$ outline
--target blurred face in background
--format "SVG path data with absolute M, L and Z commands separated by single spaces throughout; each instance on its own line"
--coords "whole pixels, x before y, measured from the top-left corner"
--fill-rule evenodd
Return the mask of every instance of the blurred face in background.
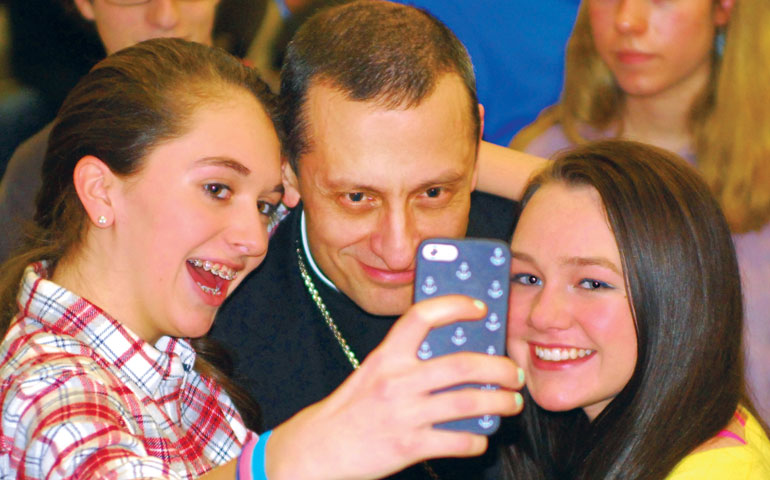
M 629 96 L 653 96 L 674 89 L 698 92 L 709 79 L 716 28 L 727 23 L 733 0 L 688 0 L 666 1 L 642 0 L 588 0 L 587 5 L 594 43 L 599 54 L 614 75 L 620 87 Z
M 94 22 L 99 35 L 107 53 L 111 54 L 121 49 L 151 38 L 174 37 L 209 45 L 212 43 L 212 33 L 218 0 L 74 0 L 76 6 L 84 18 Z

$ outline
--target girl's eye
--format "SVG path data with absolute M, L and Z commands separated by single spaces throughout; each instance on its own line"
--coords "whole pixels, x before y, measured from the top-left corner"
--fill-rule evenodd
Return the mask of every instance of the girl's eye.
M 526 273 L 517 274 L 513 275 L 512 281 L 524 285 L 542 285 L 542 280 L 538 277 L 534 275 Z
M 610 284 L 598 280 L 590 279 L 584 279 L 579 282 L 579 286 L 588 290 L 609 289 L 614 288 Z
M 226 185 L 219 183 L 209 183 L 204 185 L 204 189 L 208 195 L 218 199 L 224 200 L 230 198 L 232 193 L 230 188 Z
M 257 206 L 258 204 L 258 209 L 260 214 L 268 217 L 272 217 L 276 213 L 278 206 L 265 201 L 258 201 Z

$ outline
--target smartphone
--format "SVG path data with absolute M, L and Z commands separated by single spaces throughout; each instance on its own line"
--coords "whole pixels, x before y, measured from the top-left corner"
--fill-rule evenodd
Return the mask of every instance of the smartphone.
M 415 275 L 414 302 L 449 294 L 463 294 L 482 301 L 489 307 L 485 318 L 477 321 L 461 321 L 434 329 L 427 335 L 417 351 L 418 358 L 425 360 L 461 351 L 472 351 L 495 355 L 505 355 L 506 327 L 509 285 L 510 253 L 508 245 L 500 240 L 471 238 L 463 239 L 432 238 L 423 241 L 418 248 Z M 486 415 L 481 417 L 464 419 L 437 424 L 437 428 L 466 431 L 489 435 L 498 429 L 500 422 L 499 415 Z M 497 385 L 461 384 L 448 389 L 469 388 L 496 389 Z

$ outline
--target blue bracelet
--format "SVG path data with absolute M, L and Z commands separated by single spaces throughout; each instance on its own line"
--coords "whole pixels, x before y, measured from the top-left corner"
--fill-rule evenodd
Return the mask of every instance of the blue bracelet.
M 257 443 L 251 455 L 251 471 L 253 480 L 268 480 L 267 477 L 265 467 L 265 458 L 266 444 L 273 430 L 268 430 L 260 435 Z

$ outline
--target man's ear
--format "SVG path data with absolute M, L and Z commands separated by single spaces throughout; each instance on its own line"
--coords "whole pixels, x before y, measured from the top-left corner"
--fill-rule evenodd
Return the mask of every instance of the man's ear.
M 282 164 L 282 180 L 284 187 L 283 203 L 288 207 L 291 208 L 295 207 L 299 202 L 301 197 L 300 196 L 297 176 L 289 162 L 284 160 Z
M 478 106 L 480 122 L 479 129 L 479 136 L 477 146 L 477 156 L 476 161 L 474 165 L 474 169 L 473 173 L 471 187 L 474 191 L 476 188 L 478 178 L 479 166 L 478 154 L 482 140 L 484 129 L 484 120 L 485 110 L 482 104 L 479 102 Z
M 93 0 L 73 0 L 77 9 L 80 13 L 86 20 L 93 21 L 95 20 L 95 14 L 92 3 Z
M 736 0 L 721 0 L 715 5 L 714 16 L 714 23 L 716 27 L 724 26 L 728 23 L 733 8 Z
M 95 156 L 87 155 L 80 159 L 76 165 L 73 174 L 73 181 L 77 194 L 89 217 L 95 226 L 102 228 L 109 227 L 114 222 L 115 214 L 110 196 L 111 190 L 115 183 L 116 178 L 107 165 Z
M 483 136 L 484 130 L 484 121 L 485 111 L 484 107 L 480 102 L 478 105 L 480 124 L 479 138 L 480 140 Z

